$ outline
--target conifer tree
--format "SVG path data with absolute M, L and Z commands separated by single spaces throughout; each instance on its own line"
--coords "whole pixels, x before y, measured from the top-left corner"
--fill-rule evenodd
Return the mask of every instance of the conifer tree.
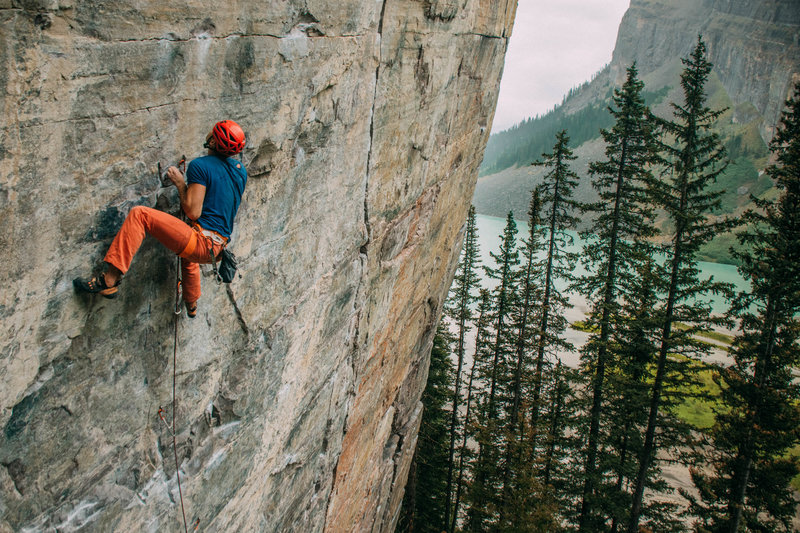
M 525 461 L 519 461 L 514 465 L 513 476 L 511 480 L 514 484 L 513 490 L 509 491 L 504 503 L 505 507 L 504 519 L 496 524 L 490 531 L 504 532 L 535 533 L 557 531 L 559 526 L 557 517 L 558 503 L 551 491 L 544 490 L 540 480 L 540 461 Z M 520 422 L 523 427 L 523 432 L 527 433 L 527 425 L 525 419 L 521 418 Z
M 517 274 L 519 294 L 511 314 L 514 334 L 512 355 L 509 370 L 514 369 L 509 376 L 509 419 L 506 438 L 505 463 L 503 474 L 503 514 L 513 520 L 519 519 L 519 513 L 515 512 L 512 502 L 511 491 L 519 487 L 519 483 L 512 482 L 512 478 L 522 474 L 519 462 L 521 458 L 528 464 L 530 454 L 523 454 L 523 426 L 520 419 L 520 410 L 526 390 L 527 377 L 530 373 L 530 328 L 535 319 L 535 310 L 540 300 L 540 274 L 537 270 L 537 253 L 541 251 L 540 233 L 541 229 L 541 201 L 539 187 L 532 190 L 529 211 L 529 232 L 527 238 L 523 240 L 522 254 L 523 260 L 521 267 Z M 530 491 L 529 482 L 525 482 L 525 490 Z
M 505 420 L 501 407 L 508 367 L 508 358 L 512 350 L 513 342 L 509 319 L 515 296 L 515 270 L 519 260 L 516 238 L 518 226 L 509 212 L 504 229 L 498 253 L 489 252 L 495 263 L 494 267 L 483 266 L 487 276 L 498 284 L 492 290 L 492 299 L 487 313 L 493 337 L 487 344 L 486 354 L 476 361 L 476 372 L 481 384 L 476 388 L 476 406 L 475 439 L 478 445 L 478 456 L 473 466 L 472 481 L 469 494 L 470 509 L 468 525 L 470 531 L 482 531 L 499 520 L 501 512 L 503 459 Z
M 706 532 L 771 531 L 792 531 L 791 520 L 795 513 L 795 502 L 789 483 L 798 472 L 797 461 L 787 456 L 787 451 L 800 441 L 800 389 L 791 372 L 800 364 L 800 321 L 797 316 L 800 311 L 800 84 L 798 82 L 770 147 L 777 161 L 766 170 L 782 194 L 775 202 L 752 198 L 758 211 L 752 210 L 744 214 L 748 227 L 738 237 L 745 247 L 738 255 L 741 275 L 750 282 L 751 290 L 740 294 L 732 307 L 732 315 L 740 321 L 740 332 L 732 346 L 733 364 L 721 372 L 723 401 L 730 411 L 719 413 L 711 432 L 712 448 L 709 452 L 710 471 L 696 470 L 691 473 L 703 501 L 693 500 L 692 511 L 699 517 L 696 530 Z
M 728 230 L 733 226 L 726 220 L 712 220 L 708 214 L 718 209 L 721 192 L 709 192 L 709 188 L 726 166 L 724 149 L 717 135 L 709 130 L 723 110 L 712 110 L 706 104 L 705 84 L 711 71 L 704 43 L 700 37 L 690 57 L 682 60 L 685 66 L 681 76 L 684 104 L 672 104 L 675 120 L 662 123 L 670 141 L 663 146 L 668 160 L 668 172 L 653 190 L 657 205 L 665 211 L 673 227 L 673 234 L 667 252 L 666 302 L 663 309 L 659 346 L 650 396 L 650 403 L 644 441 L 639 459 L 627 532 L 638 533 L 644 494 L 658 450 L 665 445 L 656 441 L 657 428 L 663 429 L 664 417 L 670 410 L 667 402 L 670 393 L 677 396 L 691 389 L 697 367 L 693 362 L 709 349 L 695 338 L 697 332 L 723 321 L 710 315 L 710 305 L 702 298 L 711 291 L 724 292 L 723 286 L 710 280 L 699 280 L 696 256 L 698 248 L 712 239 L 714 235 Z M 685 328 L 674 327 L 677 321 L 686 324 Z
M 660 286 L 663 276 L 651 252 L 652 245 L 648 242 L 634 242 L 646 249 L 640 254 L 647 259 L 636 264 L 634 276 L 619 279 L 619 291 L 626 296 L 621 300 L 619 318 L 613 333 L 613 353 L 615 372 L 609 372 L 607 417 L 612 421 L 607 439 L 609 450 L 605 461 L 611 474 L 610 487 L 602 488 L 607 497 L 598 502 L 603 513 L 611 519 L 610 533 L 615 533 L 627 523 L 632 495 L 627 489 L 637 473 L 636 457 L 640 455 L 643 443 L 642 434 L 647 424 L 650 369 L 656 358 L 658 347 L 656 343 L 659 326 L 663 323 L 658 308 Z M 656 468 L 651 468 L 651 479 L 657 478 L 659 474 Z
M 459 433 L 458 420 L 458 413 L 461 397 L 461 380 L 465 351 L 465 339 L 473 317 L 472 306 L 476 300 L 475 290 L 479 288 L 480 279 L 478 271 L 480 260 L 479 256 L 478 237 L 476 227 L 476 214 L 474 206 L 470 206 L 465 230 L 462 257 L 454 281 L 446 311 L 447 316 L 454 322 L 457 329 L 457 337 L 455 349 L 456 365 L 455 383 L 452 396 L 451 409 L 450 438 L 445 505 L 445 518 L 446 524 L 450 524 L 454 468 L 456 439 Z
M 534 318 L 536 305 L 541 299 L 541 291 L 537 283 L 541 278 L 541 273 L 537 269 L 537 254 L 542 250 L 541 235 L 541 191 L 539 186 L 532 191 L 528 215 L 529 234 L 523 241 L 522 253 L 525 260 L 518 275 L 519 283 L 519 292 L 518 305 L 514 312 L 514 327 L 516 338 L 514 344 L 514 353 L 513 360 L 515 365 L 511 390 L 512 401 L 510 417 L 510 429 L 512 434 L 519 435 L 519 413 L 524 391 L 524 373 L 526 369 L 526 357 L 530 347 L 530 328 Z
M 588 211 L 593 214 L 594 222 L 585 234 L 587 241 L 583 255 L 588 274 L 577 284 L 592 305 L 587 324 L 593 331 L 583 351 L 583 369 L 590 377 L 588 390 L 592 393 L 588 435 L 585 453 L 584 480 L 579 527 L 579 531 L 597 531 L 603 518 L 593 518 L 593 503 L 596 487 L 604 472 L 597 470 L 597 456 L 601 438 L 601 419 L 604 406 L 606 370 L 612 355 L 615 329 L 621 318 L 620 302 L 627 296 L 620 290 L 623 279 L 628 280 L 635 276 L 637 263 L 647 259 L 647 249 L 641 246 L 642 239 L 653 236 L 652 209 L 647 192 L 653 179 L 652 168 L 660 162 L 654 120 L 641 95 L 644 85 L 637 77 L 635 64 L 627 69 L 627 78 L 623 87 L 614 91 L 613 106 L 608 108 L 616 123 L 608 130 L 600 130 L 606 145 L 605 160 L 591 163 L 589 169 L 600 200 L 588 206 Z
M 507 216 L 506 223 L 501 240 L 499 253 L 489 252 L 497 267 L 483 267 L 488 278 L 497 281 L 497 286 L 493 290 L 494 298 L 491 314 L 495 337 L 492 349 L 492 362 L 489 382 L 488 413 L 489 418 L 494 418 L 497 413 L 497 398 L 498 378 L 502 377 L 507 364 L 507 357 L 513 342 L 509 321 L 509 316 L 514 305 L 515 289 L 515 270 L 519 262 L 516 236 L 518 232 L 513 213 L 509 212 Z
M 479 297 L 478 318 L 476 325 L 476 335 L 472 366 L 467 387 L 467 394 L 462 441 L 459 453 L 459 468 L 456 483 L 456 490 L 449 532 L 454 533 L 459 517 L 459 509 L 462 494 L 465 465 L 470 456 L 470 451 L 468 447 L 469 430 L 472 423 L 472 408 L 476 363 L 484 352 L 488 330 L 488 325 L 489 291 L 481 288 Z
M 453 369 L 450 361 L 453 339 L 445 324 L 440 322 L 435 336 L 431 354 L 427 385 L 422 395 L 423 415 L 410 477 L 403 503 L 402 519 L 398 527 L 398 531 L 439 533 L 446 529 L 445 514 L 447 468 L 449 434 L 449 412 L 446 406 L 451 398 L 451 390 Z
M 476 360 L 476 372 L 479 384 L 473 392 L 475 401 L 474 421 L 471 427 L 471 435 L 477 447 L 477 454 L 474 461 L 470 464 L 470 481 L 465 499 L 468 507 L 466 523 L 466 530 L 477 533 L 493 529 L 499 517 L 501 467 L 497 464 L 503 444 L 500 437 L 502 432 L 497 416 L 490 417 L 488 390 L 484 388 L 488 385 L 491 371 L 491 344 L 479 360 Z
M 542 307 L 544 263 L 541 257 L 545 249 L 546 226 L 542 225 L 542 187 L 536 187 L 531 193 L 528 215 L 528 233 L 520 250 L 522 258 L 521 264 L 515 276 L 517 283 L 517 295 L 510 315 L 513 334 L 513 352 L 510 356 L 504 388 L 507 392 L 504 404 L 504 410 L 507 421 L 505 428 L 505 461 L 502 485 L 503 489 L 498 526 L 501 531 L 547 531 L 556 528 L 557 504 L 551 490 L 547 489 L 542 481 L 541 460 L 532 461 L 533 452 L 530 426 L 522 415 L 531 405 L 531 377 L 533 373 L 533 361 L 531 355 L 535 329 L 540 322 Z
M 569 147 L 569 137 L 564 129 L 557 134 L 553 152 L 542 154 L 542 158 L 532 164 L 547 169 L 539 190 L 541 198 L 543 240 L 545 249 L 544 259 L 533 267 L 542 272 L 543 282 L 541 300 L 534 332 L 533 349 L 535 355 L 531 402 L 531 457 L 535 452 L 539 421 L 541 396 L 547 353 L 571 350 L 572 346 L 561 337 L 567 325 L 563 311 L 571 306 L 567 298 L 555 285 L 557 279 L 570 284 L 573 280 L 573 273 L 576 256 L 567 249 L 574 241 L 568 231 L 576 228 L 578 219 L 573 215 L 580 205 L 571 198 L 579 177 L 570 169 L 569 163 L 577 158 Z
M 576 372 L 558 361 L 555 366 L 550 384 L 547 390 L 547 408 L 543 414 L 543 420 L 546 430 L 543 451 L 542 483 L 545 491 L 553 496 L 560 506 L 562 516 L 565 508 L 574 506 L 573 498 L 576 491 L 575 469 L 572 465 L 572 460 L 577 450 L 578 439 L 573 430 L 576 426 L 577 405 L 573 391 L 578 382 Z

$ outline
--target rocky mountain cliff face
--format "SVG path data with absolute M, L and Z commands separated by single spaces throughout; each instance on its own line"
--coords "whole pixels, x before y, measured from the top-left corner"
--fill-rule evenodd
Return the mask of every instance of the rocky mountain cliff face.
M 728 151 L 733 161 L 730 173 L 721 177 L 719 185 L 730 192 L 723 208 L 732 213 L 747 208 L 750 193 L 760 195 L 772 184 L 763 182 L 758 173 L 767 162 L 767 143 L 771 138 L 792 87 L 800 78 L 800 7 L 797 0 L 633 0 L 621 22 L 611 63 L 590 82 L 576 90 L 556 112 L 567 116 L 592 106 L 602 109 L 610 103 L 610 93 L 624 82 L 627 67 L 635 61 L 646 90 L 660 96 L 652 102 L 654 113 L 670 119 L 673 111 L 668 102 L 680 102 L 683 97 L 679 85 L 679 76 L 682 69 L 680 58 L 688 56 L 701 34 L 706 43 L 710 60 L 715 65 L 707 87 L 711 106 L 716 109 L 729 108 L 719 119 L 718 130 L 725 142 L 737 149 Z M 503 217 L 511 208 L 519 217 L 527 213 L 530 191 L 541 179 L 541 171 L 529 167 L 530 160 L 524 158 L 514 166 L 481 178 L 477 186 L 474 202 L 479 212 Z M 582 201 L 593 201 L 597 198 L 588 176 L 588 162 L 602 158 L 604 149 L 597 127 L 597 137 L 575 147 L 578 159 L 572 167 L 583 177 L 575 196 Z M 732 238 L 727 242 L 721 241 L 709 258 L 723 260 Z M 526 137 L 521 133 L 509 150 L 525 145 Z
M 744 102 L 751 103 L 763 118 L 762 135 L 767 142 L 770 138 L 795 79 L 800 79 L 800 8 L 796 0 L 633 0 L 621 23 L 611 65 L 611 80 L 617 84 L 624 81 L 626 67 L 636 60 L 645 81 L 648 75 L 658 85 L 658 70 L 666 73 L 677 58 L 687 56 L 700 33 L 708 46 L 709 56 L 716 73 L 735 106 Z
M 148 238 L 114 301 L 74 295 L 70 280 L 97 265 L 126 213 L 136 204 L 176 211 L 175 190 L 162 188 L 155 172 L 157 162 L 173 165 L 181 155 L 197 156 L 209 127 L 220 118 L 233 118 L 245 128 L 249 142 L 243 158 L 251 174 L 232 240 L 242 276 L 229 287 L 215 284 L 206 266 L 199 318 L 179 320 L 177 368 L 177 442 L 187 519 L 202 531 L 393 531 L 420 420 L 420 403 L 435 324 L 457 262 L 461 232 L 492 118 L 516 0 L 270 0 L 215 3 L 197 0 L 166 2 L 51 0 L 0 0 L 0 95 L 4 117 L 0 130 L 0 283 L 0 380 L 0 531 L 174 531 L 182 529 L 171 433 L 158 416 L 159 405 L 171 416 L 175 257 Z

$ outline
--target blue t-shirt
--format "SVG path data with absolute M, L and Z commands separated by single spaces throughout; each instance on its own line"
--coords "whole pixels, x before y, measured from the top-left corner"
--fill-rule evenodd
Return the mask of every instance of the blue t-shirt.
M 188 184 L 198 183 L 206 187 L 201 215 L 196 222 L 205 229 L 216 231 L 227 238 L 231 235 L 235 218 L 247 180 L 247 173 L 242 163 L 235 159 L 223 156 L 209 155 L 194 160 L 189 164 L 186 175 Z

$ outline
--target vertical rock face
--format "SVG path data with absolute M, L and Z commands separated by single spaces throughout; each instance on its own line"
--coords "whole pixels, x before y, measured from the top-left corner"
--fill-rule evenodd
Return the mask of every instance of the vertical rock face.
M 162 531 L 179 529 L 180 509 L 171 434 L 157 414 L 161 405 L 171 419 L 175 257 L 147 239 L 114 301 L 74 295 L 70 280 L 96 266 L 127 212 L 136 204 L 176 211 L 175 191 L 160 187 L 155 163 L 173 164 L 183 155 L 198 157 L 207 130 L 217 119 L 232 118 L 244 126 L 249 140 L 243 158 L 251 174 L 231 244 L 240 261 L 241 276 L 230 287 L 215 285 L 206 266 L 199 318 L 178 321 L 177 442 L 187 520 L 199 519 L 201 531 L 392 531 L 420 419 L 420 404 L 435 323 L 457 261 L 461 230 L 491 123 L 516 0 L 302 0 L 213 3 L 194 0 L 160 3 L 131 1 L 0 0 L 0 95 L 4 119 L 0 129 L 0 284 L 0 429 L 0 531 Z

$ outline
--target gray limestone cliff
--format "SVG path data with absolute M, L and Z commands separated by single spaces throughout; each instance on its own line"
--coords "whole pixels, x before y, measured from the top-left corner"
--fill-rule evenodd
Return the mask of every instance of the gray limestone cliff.
M 730 214 L 748 208 L 750 193 L 760 195 L 773 186 L 769 179 L 758 174 L 767 162 L 767 147 L 793 85 L 800 80 L 800 0 L 632 0 L 619 28 L 611 62 L 590 81 L 572 91 L 554 113 L 569 115 L 592 106 L 603 111 L 609 103 L 613 89 L 624 84 L 627 68 L 635 61 L 646 91 L 651 93 L 654 113 L 664 118 L 671 119 L 673 111 L 668 102 L 682 102 L 679 78 L 682 68 L 681 57 L 687 57 L 701 34 L 714 67 L 707 87 L 712 108 L 730 110 L 719 117 L 718 131 L 731 146 L 743 147 L 738 154 L 747 153 L 746 161 L 736 161 L 717 183 L 730 193 L 723 199 L 723 209 Z M 510 209 L 518 216 L 527 212 L 530 191 L 541 178 L 541 171 L 529 168 L 529 161 L 516 159 L 512 147 L 507 152 L 494 150 L 517 164 L 481 178 L 477 186 L 474 202 L 478 212 L 503 217 Z M 584 178 L 576 191 L 576 199 L 585 202 L 596 201 L 596 192 L 589 181 L 588 164 L 602 158 L 604 147 L 597 124 L 597 135 L 573 146 L 578 157 L 572 168 Z M 719 241 L 709 248 L 717 248 L 707 259 L 730 261 L 727 251 L 735 240 L 727 235 L 728 242 Z M 514 143 L 504 140 L 510 147 L 525 146 L 525 131 L 520 131 Z M 737 156 L 731 149 L 730 154 L 734 161 Z
M 182 531 L 171 434 L 157 414 L 161 405 L 171 417 L 175 257 L 148 238 L 114 301 L 74 294 L 70 280 L 97 266 L 126 213 L 137 204 L 176 210 L 175 190 L 162 188 L 154 169 L 197 154 L 212 122 L 229 117 L 243 125 L 249 141 L 242 158 L 251 173 L 231 247 L 240 259 L 240 277 L 229 286 L 216 284 L 205 266 L 199 317 L 179 320 L 177 372 L 177 445 L 187 519 L 202 531 L 393 531 L 416 438 L 433 331 L 458 258 L 463 224 L 490 127 L 517 0 L 274 0 L 218 2 L 179 0 L 171 2 L 51 0 L 0 0 L 0 95 L 4 120 L 0 127 L 0 284 L 0 531 Z
M 664 82 L 674 86 L 676 81 L 659 79 L 659 72 L 674 78 L 677 57 L 686 57 L 701 33 L 708 46 L 709 57 L 715 72 L 734 106 L 747 102 L 763 118 L 762 136 L 768 143 L 795 81 L 800 79 L 800 3 L 794 0 L 633 0 L 621 23 L 611 65 L 612 79 L 619 83 L 624 79 L 626 67 L 635 61 L 640 70 L 654 86 Z

